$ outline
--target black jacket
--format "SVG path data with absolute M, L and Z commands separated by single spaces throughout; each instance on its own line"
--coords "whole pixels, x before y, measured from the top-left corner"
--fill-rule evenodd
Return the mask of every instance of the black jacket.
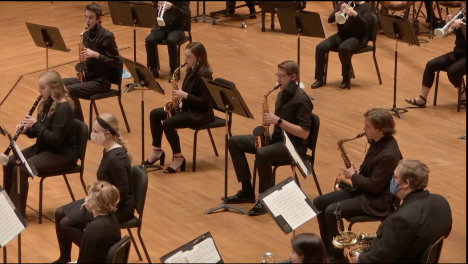
M 369 214 L 377 216 L 388 216 L 393 209 L 393 205 L 392 205 L 394 197 L 389 191 L 390 183 L 393 173 L 399 161 L 403 158 L 399 149 L 396 139 L 393 136 L 384 137 L 376 142 L 372 142 L 370 147 L 362 164 L 361 165 L 359 174 L 354 174 L 351 179 L 353 187 L 362 192 L 361 204 L 363 211 Z
M 420 263 L 420 258 L 427 247 L 443 236 L 448 237 L 451 231 L 452 225 L 452 217 L 450 205 L 444 197 L 436 194 L 431 194 L 426 190 L 418 189 L 407 195 L 403 201 L 402 205 L 388 217 L 379 227 L 377 231 L 377 238 L 375 238 L 368 252 L 360 254 L 358 261 L 360 263 L 377 263 L 381 262 L 396 263 Z
M 358 14 L 357 17 L 349 16 L 347 21 L 343 24 L 338 24 L 338 34 L 344 38 L 354 37 L 361 38 L 366 37 L 368 33 L 371 16 L 371 9 L 369 3 L 365 3 L 358 5 L 356 5 L 354 9 Z M 328 18 L 328 23 L 332 23 L 336 21 L 335 18 L 335 13 L 339 11 L 342 4 L 344 3 L 348 3 L 348 1 L 341 1 L 335 8 Z
M 196 65 L 193 69 L 189 68 L 186 73 L 182 86 L 182 90 L 188 93 L 187 99 L 182 99 L 182 111 L 189 111 L 191 124 L 193 126 L 197 126 L 209 124 L 215 121 L 213 109 L 211 95 L 205 85 L 201 78 L 203 77 L 207 79 L 213 80 L 211 71 L 207 69 L 199 70 L 199 65 Z
M 171 8 L 165 11 L 164 10 L 163 18 L 166 25 L 165 27 L 170 27 L 170 28 L 183 30 L 190 15 L 189 1 L 171 1 L 170 3 L 172 4 Z M 155 9 L 156 16 L 158 16 L 158 1 L 153 1 L 154 11 Z

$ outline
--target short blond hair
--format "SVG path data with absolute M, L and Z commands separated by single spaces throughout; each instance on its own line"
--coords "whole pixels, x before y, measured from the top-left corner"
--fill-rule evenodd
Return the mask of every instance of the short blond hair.
M 91 183 L 87 187 L 87 202 L 88 206 L 93 208 L 100 212 L 105 213 L 113 211 L 116 211 L 118 203 L 120 199 L 120 195 L 118 189 L 114 186 L 108 182 L 104 181 L 99 181 Z

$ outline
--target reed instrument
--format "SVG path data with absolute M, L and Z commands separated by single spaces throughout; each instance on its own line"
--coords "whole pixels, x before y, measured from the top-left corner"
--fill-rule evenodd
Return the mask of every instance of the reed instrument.
M 339 151 L 340 149 L 342 159 L 343 159 L 345 166 L 347 169 L 351 167 L 351 162 L 343 145 L 345 142 L 354 140 L 363 137 L 366 133 L 367 132 L 362 132 L 353 138 L 346 138 L 342 139 L 337 142 L 338 148 Z M 339 175 L 335 180 L 334 188 L 334 192 L 335 191 L 342 189 L 348 186 L 352 186 L 352 184 L 351 183 L 347 181 Z
M 453 22 L 458 19 L 461 15 L 464 15 L 464 8 L 462 8 L 457 14 L 452 17 L 450 21 L 446 23 L 446 24 L 443 28 L 439 28 L 434 30 L 434 34 L 435 34 L 437 38 L 443 38 L 447 36 L 454 31 L 454 28 L 452 26 Z M 464 16 L 463 17 L 463 19 L 466 20 Z
M 166 4 L 167 6 L 167 1 L 165 1 L 161 4 L 158 3 L 158 9 L 157 18 L 157 22 L 159 27 L 164 27 L 165 25 L 165 23 L 163 17 L 165 10 Z
M 0 158 L 1 162 L 3 165 L 7 165 L 8 161 L 8 156 L 11 150 L 11 145 L 3 152 L 5 153 L 0 154 Z M 31 108 L 27 114 L 27 115 L 31 116 L 34 112 L 42 98 L 42 95 L 39 95 L 38 97 Z M 20 135 L 24 128 L 24 125 L 21 125 L 17 131 L 15 133 L 13 137 L 13 140 L 16 141 Z
M 269 144 L 270 138 L 269 126 L 271 125 L 264 122 L 262 122 L 262 126 L 256 127 L 253 132 L 253 133 L 255 137 L 255 146 L 257 149 L 261 147 L 266 146 Z M 268 101 L 268 97 L 270 94 L 281 86 L 281 84 L 277 84 L 274 88 L 265 94 L 264 96 L 262 108 L 262 119 L 264 114 L 269 112 Z
M 345 24 L 348 19 L 349 15 L 347 14 L 348 8 L 352 5 L 353 5 L 352 8 L 356 7 L 354 1 L 349 1 L 345 6 L 343 10 L 343 11 L 338 14 L 335 15 L 335 19 L 338 24 Z
M 172 117 L 170 116 L 175 115 L 181 112 L 180 104 L 182 99 L 181 98 L 177 98 L 172 100 L 172 101 L 165 104 L 164 111 L 167 112 L 167 117 Z M 172 91 L 179 90 L 179 88 L 177 84 L 177 74 L 180 70 L 180 69 L 184 67 L 187 63 L 184 63 L 176 69 L 173 73 L 172 79 L 171 82 L 172 87 Z
M 88 29 L 89 27 L 87 24 L 84 29 L 81 33 L 80 36 L 80 40 L 78 44 L 79 61 L 75 66 L 75 68 L 77 76 L 77 81 L 80 83 L 85 82 L 85 78 L 86 78 L 85 74 L 86 70 L 86 59 L 83 58 L 81 54 L 83 50 L 87 47 L 85 47 L 83 42 L 84 34 Z

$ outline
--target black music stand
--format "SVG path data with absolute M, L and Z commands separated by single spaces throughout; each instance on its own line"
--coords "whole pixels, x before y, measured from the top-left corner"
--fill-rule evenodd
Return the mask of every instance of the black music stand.
M 391 39 L 395 39 L 395 53 L 394 76 L 394 88 L 393 107 L 386 110 L 394 112 L 400 119 L 404 119 L 400 112 L 401 109 L 402 113 L 408 112 L 408 110 L 404 108 L 397 108 L 396 105 L 397 76 L 397 60 L 398 54 L 397 49 L 398 45 L 398 41 L 404 42 L 409 44 L 414 45 L 420 46 L 416 33 L 413 29 L 413 23 L 407 19 L 398 16 L 394 16 L 382 13 L 377 13 L 378 17 L 383 30 L 386 37 Z
M 194 22 L 198 22 L 200 20 L 204 22 L 212 22 L 212 20 L 206 18 L 206 13 L 205 2 L 207 1 L 202 1 L 202 15 L 199 14 L 199 1 L 195 1 L 197 2 L 197 15 L 191 18 L 191 21 Z
M 327 38 L 323 25 L 321 18 L 319 14 L 315 12 L 301 11 L 300 12 L 288 10 L 276 9 L 281 29 L 284 34 L 297 35 L 297 62 L 300 67 L 300 35 L 305 36 L 319 38 Z M 309 99 L 316 100 L 316 98 L 309 96 Z M 298 78 L 298 82 L 300 86 L 300 78 Z
M 202 78 L 213 99 L 217 105 L 219 109 L 223 109 L 226 115 L 225 120 L 225 126 L 226 130 L 225 135 L 225 187 L 224 198 L 226 199 L 227 195 L 228 173 L 228 123 L 229 113 L 234 113 L 241 116 L 254 119 L 253 116 L 244 101 L 242 97 L 236 88 L 229 87 L 224 85 L 208 79 Z M 207 210 L 204 214 L 209 214 L 219 209 L 224 209 L 224 211 L 228 211 L 229 208 L 240 213 L 245 214 L 249 214 L 244 210 L 242 209 L 223 202 L 223 204 L 219 206 Z
M 27 22 L 26 21 L 26 25 L 37 47 L 41 47 L 46 48 L 46 69 L 48 72 L 48 52 L 49 48 L 55 50 L 68 52 L 72 50 L 67 48 L 61 35 L 57 27 L 53 27 L 35 24 Z
M 144 105 L 144 92 L 143 88 L 147 88 L 164 95 L 164 91 L 159 84 L 153 77 L 147 68 L 141 64 L 130 60 L 126 58 L 122 57 L 124 63 L 134 79 L 136 84 L 142 87 L 141 92 L 141 122 L 142 144 L 142 160 L 141 164 L 143 165 L 145 153 L 144 148 Z M 145 167 L 153 167 L 159 169 L 163 169 L 157 165 L 148 165 Z
M 141 3 L 127 2 L 109 1 L 108 4 L 112 19 L 113 25 L 128 26 L 133 26 L 133 32 L 134 58 L 133 60 L 136 64 L 136 27 L 149 28 L 158 29 L 158 24 L 156 19 L 156 15 L 154 11 L 154 7 L 152 3 Z M 126 84 L 127 89 L 123 93 L 127 93 L 135 89 L 135 87 L 140 87 L 140 84 L 136 83 L 131 84 Z M 143 87 L 140 89 L 144 89 Z
M 228 8 L 217 11 L 213 11 L 209 14 L 212 19 L 211 22 L 212 25 L 216 25 L 217 24 L 216 19 L 218 19 L 220 18 L 215 16 L 219 15 L 224 14 L 227 19 L 235 18 L 236 19 L 240 19 L 241 21 L 241 28 L 246 28 L 247 26 L 244 21 L 245 17 L 247 17 L 251 18 L 251 17 L 261 13 L 261 11 L 249 14 L 229 14 L 227 9 Z M 243 4 L 238 6 L 235 6 L 234 10 L 235 9 L 236 9 L 247 6 L 247 4 Z

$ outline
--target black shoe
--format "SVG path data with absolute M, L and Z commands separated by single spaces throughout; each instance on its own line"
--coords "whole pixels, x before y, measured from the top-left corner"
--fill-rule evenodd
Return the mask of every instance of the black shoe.
M 321 87 L 325 85 L 324 84 L 323 80 L 316 80 L 316 82 L 311 85 L 312 90 L 313 89 L 316 89 Z
M 148 67 L 148 69 L 154 78 L 159 78 L 159 73 L 157 69 L 152 67 Z
M 225 204 L 229 204 L 248 203 L 254 203 L 255 201 L 255 194 L 250 195 L 245 192 L 244 190 L 239 190 L 236 195 L 232 196 L 224 197 L 220 198 L 223 200 Z
M 255 206 L 251 209 L 249 210 L 248 215 L 253 216 L 263 215 L 263 214 L 267 213 L 267 209 L 264 207 L 260 201 L 258 201 Z
M 348 86 L 349 78 L 347 77 L 343 77 L 340 87 L 341 89 L 345 89 L 349 87 Z
M 161 166 L 164 165 L 165 161 L 165 153 L 163 150 L 159 158 L 155 159 L 152 163 L 148 161 L 148 159 L 143 162 L 142 165 L 149 166 L 155 165 L 154 164 L 155 162 L 159 160 Z
M 181 163 L 180 167 L 174 169 L 175 168 L 169 167 L 171 166 L 166 167 L 166 169 L 162 172 L 165 173 L 176 173 L 179 168 L 180 168 L 180 171 L 185 171 L 186 161 L 184 157 L 182 155 L 183 160 L 182 165 Z

